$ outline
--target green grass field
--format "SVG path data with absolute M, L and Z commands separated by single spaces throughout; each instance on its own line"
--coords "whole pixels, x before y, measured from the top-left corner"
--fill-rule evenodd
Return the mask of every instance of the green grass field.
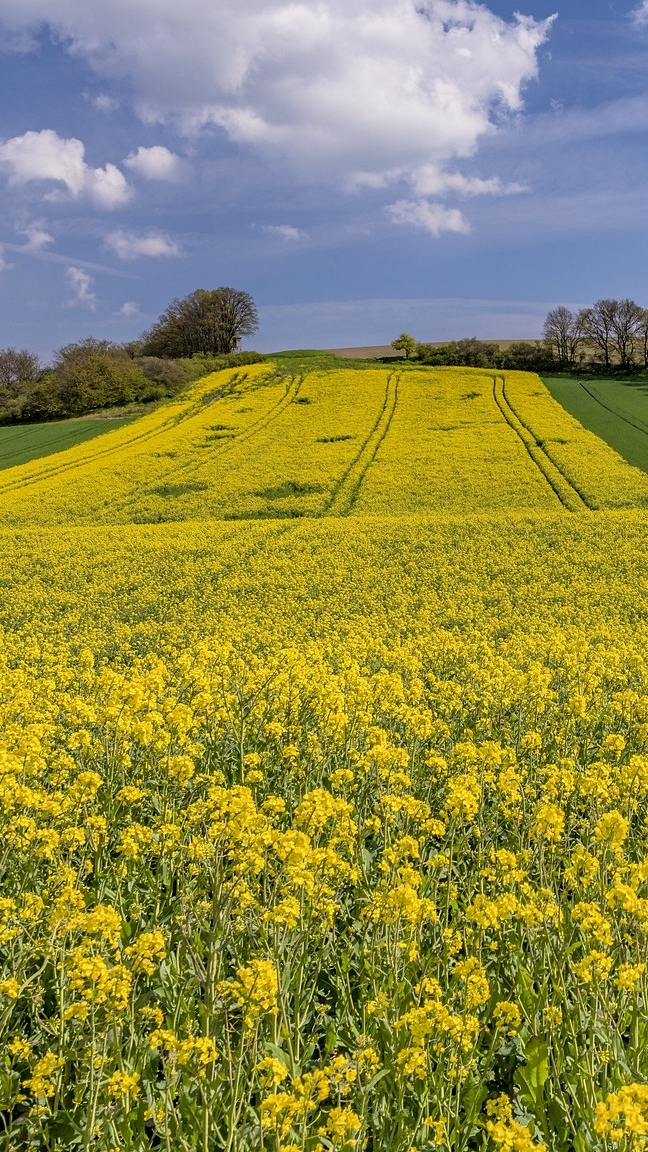
M 648 383 L 610 379 L 579 379 L 559 377 L 543 377 L 543 381 L 556 400 L 585 427 L 604 440 L 631 464 L 648 473 Z
M 0 469 L 5 469 L 62 451 L 131 422 L 131 417 L 110 419 L 74 419 L 54 422 L 0 427 Z

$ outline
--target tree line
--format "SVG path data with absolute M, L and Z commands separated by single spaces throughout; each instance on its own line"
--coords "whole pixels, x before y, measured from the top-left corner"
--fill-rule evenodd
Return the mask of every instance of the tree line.
M 49 365 L 43 366 L 36 355 L 26 350 L 0 349 L 0 423 L 29 422 L 78 416 L 93 411 L 157 401 L 174 395 L 207 373 L 221 368 L 264 360 L 260 353 L 239 351 L 242 337 L 252 335 L 258 326 L 258 316 L 252 297 L 246 292 L 226 287 L 210 290 L 198 289 L 183 299 L 174 299 L 149 331 L 133 342 L 121 344 L 92 337 L 60 348 Z
M 648 311 L 632 300 L 600 299 L 591 306 L 574 313 L 562 305 L 550 311 L 545 321 L 543 332 L 545 342 L 552 350 L 559 364 L 568 370 L 590 365 L 594 368 L 617 369 L 623 373 L 648 369 Z
M 417 342 L 410 334 L 403 332 L 392 344 L 393 349 L 405 351 L 406 357 L 427 364 L 489 368 L 544 372 L 558 372 L 631 374 L 648 370 L 648 311 L 632 300 L 600 299 L 591 306 L 574 312 L 562 305 L 550 310 L 544 322 L 542 340 L 512 342 L 504 346 L 495 342 L 478 340 L 474 338 L 434 345 Z

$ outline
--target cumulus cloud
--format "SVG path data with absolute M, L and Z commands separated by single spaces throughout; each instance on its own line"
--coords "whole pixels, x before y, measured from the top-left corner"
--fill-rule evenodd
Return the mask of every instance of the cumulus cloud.
M 435 237 L 439 237 L 442 232 L 450 232 L 467 234 L 470 230 L 470 225 L 461 212 L 455 208 L 449 208 L 439 203 L 430 202 L 424 199 L 414 201 L 406 200 L 399 200 L 386 208 L 393 222 L 397 224 L 409 224 L 422 228 L 430 233 Z
M 648 0 L 642 0 L 642 3 L 632 11 L 631 16 L 635 24 L 640 25 L 648 24 Z
M 499 177 L 493 177 L 485 180 L 477 177 L 467 177 L 457 172 L 443 172 L 433 165 L 423 165 L 413 174 L 412 183 L 415 192 L 421 196 L 440 195 L 452 192 L 464 197 L 487 195 L 498 196 L 516 194 L 527 190 L 525 185 L 518 183 L 503 183 Z
M 129 318 L 140 314 L 140 307 L 139 303 L 131 301 L 125 301 L 116 314 L 121 317 Z
M 181 247 L 165 233 L 150 230 L 146 235 L 140 236 L 122 229 L 119 229 L 109 234 L 106 238 L 106 245 L 122 260 L 132 260 L 141 256 L 154 257 L 178 257 L 182 255 Z
M 65 277 L 73 293 L 73 297 L 65 303 L 69 306 L 84 305 L 94 312 L 96 305 L 96 295 L 91 289 L 93 279 L 79 267 L 71 266 L 66 269 Z
M 520 110 L 524 85 L 537 74 L 537 51 L 548 35 L 552 22 L 518 14 L 509 22 L 473 0 L 286 0 L 218 0 L 160 0 L 153 6 L 150 0 L 104 0 L 98 5 L 82 0 L 0 0 L 0 18 L 10 32 L 36 30 L 44 24 L 74 53 L 84 57 L 100 76 L 129 83 L 140 118 L 150 123 L 172 119 L 190 134 L 211 124 L 242 145 L 289 158 L 304 174 L 373 185 L 410 177 L 423 165 L 434 164 L 441 170 L 456 158 L 472 156 L 482 135 L 492 131 L 500 113 Z
M 64 139 L 51 129 L 46 129 L 39 132 L 31 131 L 0 144 L 0 164 L 9 172 L 9 183 L 17 187 L 35 181 L 53 182 L 64 185 L 74 199 L 87 195 L 98 207 L 109 209 L 123 205 L 131 197 L 131 191 L 121 171 L 114 165 L 109 163 L 105 168 L 93 168 L 87 165 L 84 159 L 85 150 L 82 142 L 76 138 Z M 58 190 L 47 194 L 44 199 L 56 199 L 61 195 Z
M 276 235 L 286 241 L 296 241 L 308 238 L 308 233 L 291 225 L 285 224 L 280 225 L 263 225 L 262 230 L 270 234 Z
M 125 166 L 136 172 L 146 179 L 151 180 L 172 181 L 176 180 L 181 170 L 182 162 L 179 157 L 164 146 L 153 146 L 151 147 L 139 147 L 136 152 L 132 152 L 124 161 Z

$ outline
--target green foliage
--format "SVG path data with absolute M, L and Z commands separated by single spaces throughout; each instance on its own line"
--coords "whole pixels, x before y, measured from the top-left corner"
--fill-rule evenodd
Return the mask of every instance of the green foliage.
M 0 424 L 27 423 L 58 420 L 108 408 L 121 409 L 125 406 L 161 401 L 182 391 L 207 374 L 227 368 L 256 363 L 265 359 L 262 354 L 251 352 L 215 356 L 203 354 L 179 360 L 143 355 L 140 343 L 123 346 L 91 337 L 79 342 L 65 346 L 56 353 L 53 366 L 45 370 L 40 369 L 37 358 L 28 352 L 11 349 L 0 350 Z
M 502 347 L 499 343 L 479 340 L 474 337 L 440 345 L 418 344 L 417 349 L 418 359 L 420 363 L 438 366 L 448 366 L 503 369 L 534 372 L 551 370 L 555 365 L 551 348 L 543 342 L 518 341 Z
M 404 350 L 406 355 L 406 359 L 410 359 L 416 352 L 417 348 L 417 343 L 414 337 L 403 331 L 396 339 L 391 342 L 391 346 L 396 350 Z
M 258 314 L 253 300 L 249 293 L 228 287 L 222 286 L 213 290 L 198 289 L 184 298 L 174 299 L 149 332 L 143 335 L 143 354 L 174 359 L 193 356 L 198 353 L 213 355 L 230 354 L 236 352 L 242 338 L 253 334 L 258 329 Z

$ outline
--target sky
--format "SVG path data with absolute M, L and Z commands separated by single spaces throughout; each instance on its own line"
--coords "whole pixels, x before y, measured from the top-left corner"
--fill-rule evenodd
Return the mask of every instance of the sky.
M 0 346 L 28 347 L 47 361 L 55 348 L 90 335 L 119 342 L 137 338 L 172 300 L 200 287 L 230 286 L 251 292 L 260 313 L 260 329 L 245 345 L 262 351 L 388 343 L 404 329 L 420 340 L 536 338 L 548 309 L 560 303 L 577 308 L 602 296 L 631 297 L 648 306 L 648 0 L 526 0 L 478 4 L 468 0 L 217 0 L 0 0 Z

